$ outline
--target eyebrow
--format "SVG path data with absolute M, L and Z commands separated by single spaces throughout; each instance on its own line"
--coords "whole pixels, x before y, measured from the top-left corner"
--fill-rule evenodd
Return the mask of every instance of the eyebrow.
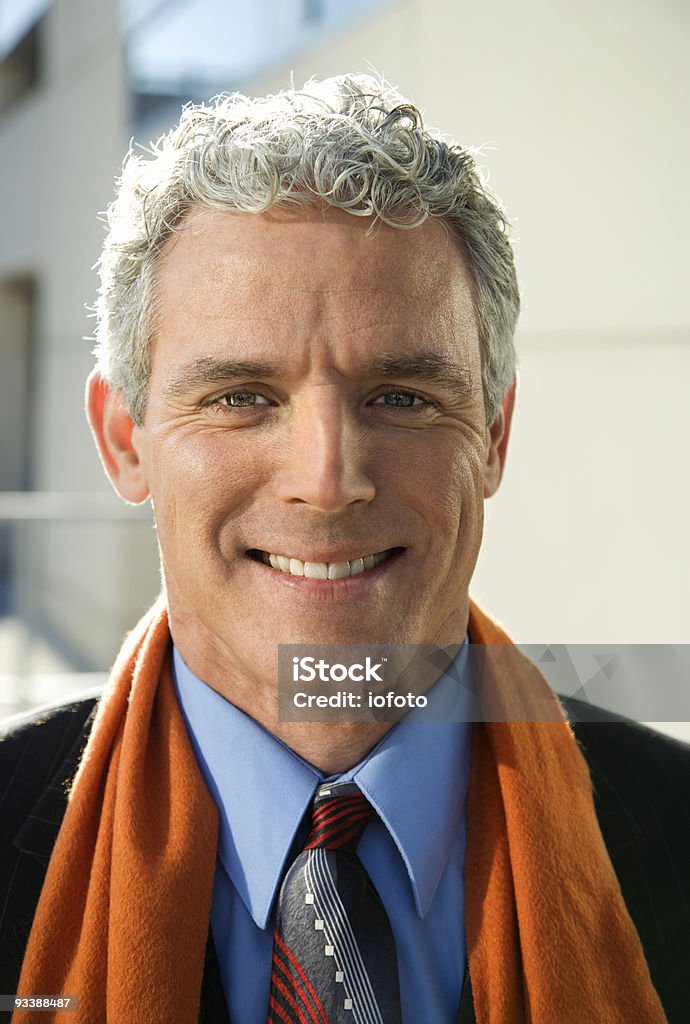
M 481 385 L 468 369 L 459 365 L 449 358 L 432 351 L 423 351 L 410 354 L 383 354 L 361 365 L 362 372 L 370 376 L 388 379 L 406 379 L 438 386 L 465 399 L 472 397 L 480 391 Z M 166 396 L 181 397 L 197 388 L 232 382 L 238 380 L 276 378 L 284 374 L 284 370 L 277 364 L 260 361 L 219 360 L 207 357 L 182 366 L 175 370 L 164 386 Z
M 481 387 L 468 368 L 462 367 L 451 359 L 431 351 L 422 351 L 411 355 L 385 354 L 371 361 L 366 368 L 372 375 L 387 378 L 398 378 L 413 379 L 419 382 L 435 385 L 454 392 L 463 398 L 471 397 L 480 391 Z
M 228 383 L 234 380 L 246 378 L 261 378 L 277 376 L 279 369 L 276 365 L 258 361 L 244 361 L 218 360 L 207 357 L 175 369 L 164 386 L 164 395 L 181 397 L 192 390 L 209 385 Z

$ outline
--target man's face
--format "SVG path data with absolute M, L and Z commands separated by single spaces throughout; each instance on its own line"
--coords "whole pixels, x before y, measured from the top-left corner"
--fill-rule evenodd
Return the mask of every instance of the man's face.
M 277 646 L 282 643 L 451 643 L 461 641 L 467 626 L 468 586 L 481 542 L 486 465 L 492 442 L 485 423 L 478 336 L 469 275 L 458 242 L 438 220 L 412 230 L 391 229 L 344 213 L 316 211 L 262 215 L 197 211 L 167 246 L 158 273 L 160 313 L 145 422 L 131 435 L 154 505 L 174 638 L 191 667 L 206 681 L 221 664 L 265 680 L 275 677 Z M 344 578 L 316 579 L 281 571 L 261 559 L 272 554 L 299 572 L 303 562 L 336 576 L 383 554 L 380 564 Z

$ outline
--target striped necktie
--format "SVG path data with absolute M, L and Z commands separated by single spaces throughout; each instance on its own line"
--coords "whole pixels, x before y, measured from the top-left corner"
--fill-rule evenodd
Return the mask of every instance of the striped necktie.
M 304 848 L 287 872 L 279 895 L 274 939 L 268 1024 L 400 1024 L 401 1018 L 396 951 L 388 918 L 378 895 L 354 850 L 374 810 L 354 783 L 335 783 L 319 786 L 313 803 L 311 830 Z

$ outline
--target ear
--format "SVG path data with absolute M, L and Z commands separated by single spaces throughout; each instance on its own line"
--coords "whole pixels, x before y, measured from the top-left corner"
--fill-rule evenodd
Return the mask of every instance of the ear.
M 515 400 L 517 379 L 514 378 L 512 385 L 503 397 L 498 414 L 489 429 L 489 445 L 484 483 L 484 498 L 489 498 L 498 490 L 503 474 Z
M 87 416 L 104 469 L 117 493 L 128 503 L 139 504 L 148 499 L 149 491 L 145 470 L 141 457 L 141 429 L 135 424 L 127 410 L 120 391 L 107 383 L 95 369 L 87 378 L 86 393 L 86 404 Z

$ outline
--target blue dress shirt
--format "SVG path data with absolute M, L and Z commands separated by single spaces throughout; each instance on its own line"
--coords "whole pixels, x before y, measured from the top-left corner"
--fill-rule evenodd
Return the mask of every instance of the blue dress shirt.
M 393 727 L 365 759 L 347 773 L 327 779 L 354 780 L 378 814 L 366 827 L 357 852 L 386 908 L 396 943 L 404 1024 L 454 1024 L 459 1007 L 466 957 L 464 922 L 465 798 L 469 779 L 471 724 L 461 721 L 464 695 L 471 687 L 458 685 L 458 672 L 468 673 L 467 638 L 454 663 L 455 680 L 443 675 L 429 693 L 428 711 L 438 719 L 448 707 L 446 721 L 419 721 L 414 711 Z M 306 839 L 308 812 L 316 787 L 327 778 L 265 729 L 194 676 L 175 649 L 174 673 L 179 701 L 199 765 L 220 815 L 218 857 L 212 896 L 211 926 L 232 1024 L 265 1024 L 267 1019 L 275 900 L 284 874 Z

